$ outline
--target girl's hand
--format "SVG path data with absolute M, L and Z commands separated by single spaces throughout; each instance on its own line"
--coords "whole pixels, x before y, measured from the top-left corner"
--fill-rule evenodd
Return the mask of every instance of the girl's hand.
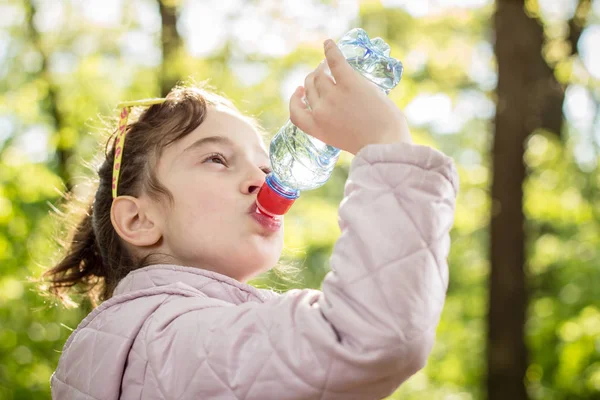
M 290 100 L 290 120 L 301 130 L 330 145 L 355 154 L 367 144 L 404 142 L 412 143 L 412 139 L 403 113 L 382 91 L 350 66 L 333 40 L 329 39 L 324 44 L 325 60 L 312 72 L 306 77 L 304 87 L 298 87 Z M 334 79 L 327 73 L 327 65 L 330 69 Z M 310 108 L 302 101 L 305 95 Z

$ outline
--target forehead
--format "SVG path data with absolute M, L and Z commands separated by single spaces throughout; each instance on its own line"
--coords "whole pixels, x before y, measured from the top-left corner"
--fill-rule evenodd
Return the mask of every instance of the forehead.
M 207 113 L 203 122 L 187 136 L 174 143 L 170 152 L 172 157 L 176 158 L 186 153 L 209 143 L 214 143 L 224 145 L 229 144 L 236 149 L 254 153 L 259 156 L 268 156 L 264 142 L 260 134 L 252 124 L 236 111 L 223 106 L 211 106 L 207 107 Z M 216 136 L 221 137 L 225 140 L 203 140 L 201 139 L 212 138 Z

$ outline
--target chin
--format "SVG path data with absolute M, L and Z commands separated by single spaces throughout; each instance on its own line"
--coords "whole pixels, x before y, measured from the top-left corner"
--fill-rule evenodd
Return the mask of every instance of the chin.
M 235 259 L 230 259 L 229 264 L 240 267 L 239 274 L 243 279 L 237 279 L 240 281 L 247 281 L 269 270 L 276 265 L 281 255 L 283 248 L 283 240 L 275 241 L 269 243 L 262 240 L 252 240 L 231 250 L 236 252 Z
M 242 282 L 246 282 L 268 271 L 276 265 L 277 259 L 274 258 L 269 258 L 269 260 L 265 260 L 259 264 L 251 265 L 245 264 L 248 268 L 243 275 L 239 281 Z M 273 259 L 272 263 L 271 259 Z

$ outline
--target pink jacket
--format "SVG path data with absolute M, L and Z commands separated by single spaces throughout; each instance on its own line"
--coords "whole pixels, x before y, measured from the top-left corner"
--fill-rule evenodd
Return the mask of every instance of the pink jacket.
M 458 178 L 453 160 L 430 146 L 396 143 L 367 145 L 352 161 L 339 212 L 340 237 L 335 244 L 330 260 L 331 270 L 323 281 L 322 290 L 293 290 L 281 295 L 244 284 L 222 275 L 194 268 L 174 265 L 155 265 L 134 271 L 121 281 L 112 298 L 100 305 L 83 320 L 66 342 L 57 369 L 51 379 L 53 399 L 378 399 L 389 395 L 404 381 L 423 367 L 434 343 L 435 332 L 444 303 L 448 281 L 447 258 L 450 246 L 449 232 L 453 224 Z

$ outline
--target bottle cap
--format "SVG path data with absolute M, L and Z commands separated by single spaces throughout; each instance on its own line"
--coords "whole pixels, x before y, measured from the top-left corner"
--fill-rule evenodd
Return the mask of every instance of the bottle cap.
M 285 214 L 296 200 L 294 199 L 287 198 L 279 194 L 265 182 L 262 186 L 257 196 L 257 205 L 260 211 L 271 216 L 277 216 Z

